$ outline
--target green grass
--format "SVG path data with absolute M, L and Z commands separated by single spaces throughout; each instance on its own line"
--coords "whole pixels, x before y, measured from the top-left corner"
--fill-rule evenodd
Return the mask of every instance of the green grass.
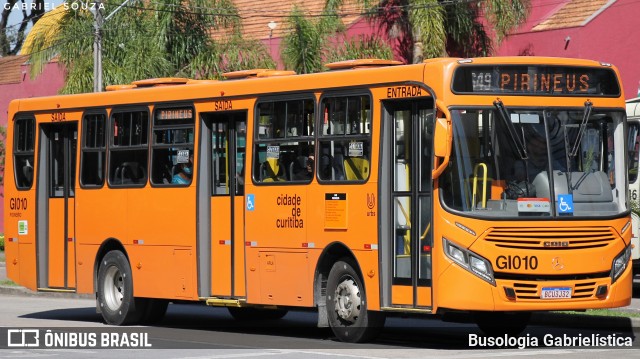
M 18 286 L 18 284 L 17 284 L 12 281 L 8 279 L 4 279 L 6 280 L 0 280 L 0 286 Z

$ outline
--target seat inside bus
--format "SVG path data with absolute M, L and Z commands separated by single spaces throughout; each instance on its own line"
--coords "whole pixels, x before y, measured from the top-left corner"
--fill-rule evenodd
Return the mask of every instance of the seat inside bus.
M 347 180 L 364 180 L 368 178 L 369 174 L 369 162 L 367 159 L 359 157 L 347 157 L 344 161 L 344 170 L 345 176 Z
M 146 177 L 146 171 L 143 166 L 136 162 L 125 162 L 116 168 L 114 179 L 115 179 L 115 184 L 137 184 L 142 182 Z
M 578 171 L 569 173 L 556 170 L 553 172 L 554 194 L 572 194 L 574 204 L 584 210 L 606 210 L 617 211 L 617 205 L 613 200 L 613 194 L 610 182 L 606 173 L 602 171 L 596 171 L 584 172 Z M 549 179 L 546 171 L 543 171 L 534 178 L 533 184 L 536 188 L 537 197 L 547 198 L 551 198 Z M 570 182 L 571 190 L 569 187 Z
M 287 181 L 286 176 L 284 168 L 279 159 L 275 158 L 267 158 L 265 162 L 261 163 L 260 168 L 260 178 L 261 182 L 268 182 Z

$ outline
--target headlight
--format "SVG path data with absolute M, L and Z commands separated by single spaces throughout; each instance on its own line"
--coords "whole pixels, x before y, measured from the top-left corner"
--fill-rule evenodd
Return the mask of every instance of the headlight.
M 631 257 L 631 246 L 629 245 L 613 260 L 611 273 L 612 283 L 614 283 L 623 272 L 624 272 L 628 265 Z
M 462 248 L 443 237 L 443 246 L 446 256 L 463 268 L 489 283 L 495 286 L 496 285 L 492 268 L 491 263 L 481 256 L 469 250 Z

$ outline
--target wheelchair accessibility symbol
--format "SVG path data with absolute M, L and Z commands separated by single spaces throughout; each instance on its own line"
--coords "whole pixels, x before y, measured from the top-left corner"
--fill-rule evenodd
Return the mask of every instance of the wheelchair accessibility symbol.
M 557 201 L 558 212 L 561 214 L 570 214 L 574 212 L 573 207 L 573 199 L 572 195 L 568 194 L 566 195 L 558 195 L 558 203 Z
M 255 204 L 254 206 L 255 200 L 254 195 L 252 194 L 248 194 L 246 198 L 246 209 L 249 211 L 253 211 L 255 208 Z

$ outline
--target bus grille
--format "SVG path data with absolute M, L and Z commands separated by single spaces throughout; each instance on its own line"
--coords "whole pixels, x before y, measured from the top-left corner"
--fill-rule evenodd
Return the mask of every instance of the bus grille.
M 605 247 L 616 240 L 617 236 L 611 228 L 607 227 L 590 227 L 578 229 L 574 228 L 495 228 L 490 230 L 483 240 L 493 243 L 496 247 L 518 249 L 537 249 L 562 250 L 583 249 Z
M 516 295 L 516 299 L 521 299 L 540 300 L 542 284 L 526 283 L 516 282 L 512 284 Z M 574 299 L 595 298 L 596 290 L 596 282 L 573 283 L 573 290 L 571 298 Z

